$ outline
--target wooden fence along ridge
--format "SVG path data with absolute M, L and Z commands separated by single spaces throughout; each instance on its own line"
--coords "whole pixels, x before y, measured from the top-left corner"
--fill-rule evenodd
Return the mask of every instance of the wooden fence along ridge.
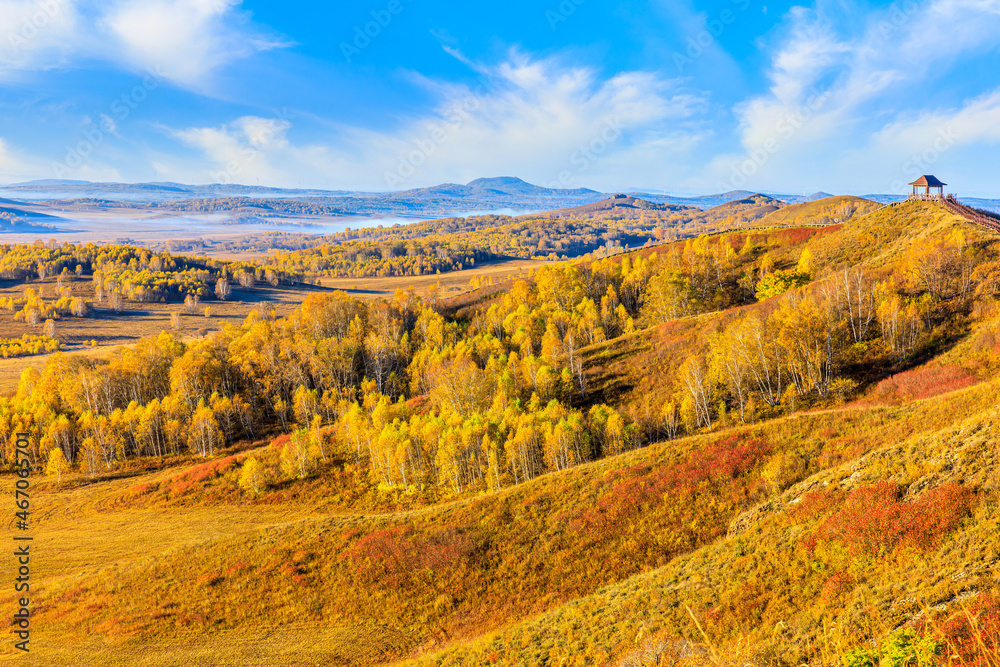
M 954 194 L 950 194 L 939 200 L 949 211 L 974 223 L 985 227 L 995 231 L 1000 232 L 1000 215 L 995 214 L 968 206 L 959 202 Z

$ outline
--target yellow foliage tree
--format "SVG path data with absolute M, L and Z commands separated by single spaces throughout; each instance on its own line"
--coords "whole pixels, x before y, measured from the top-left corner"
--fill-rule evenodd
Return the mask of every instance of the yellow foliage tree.
M 56 447 L 50 450 L 46 470 L 46 475 L 55 475 L 57 479 L 57 483 L 61 483 L 61 477 L 63 472 L 70 466 L 61 448 Z
M 303 479 L 311 473 L 315 460 L 307 431 L 294 431 L 282 450 L 280 459 L 282 471 L 287 477 Z
M 266 471 L 265 467 L 254 456 L 245 461 L 240 473 L 239 482 L 239 486 L 247 492 L 255 496 L 260 494 L 261 490 L 266 487 L 267 482 Z

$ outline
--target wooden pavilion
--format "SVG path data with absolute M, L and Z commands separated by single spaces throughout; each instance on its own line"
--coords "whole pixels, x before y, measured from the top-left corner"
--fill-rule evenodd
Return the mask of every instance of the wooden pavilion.
M 910 184 L 913 188 L 911 197 L 916 198 L 944 198 L 943 188 L 947 185 L 933 175 L 924 175 Z

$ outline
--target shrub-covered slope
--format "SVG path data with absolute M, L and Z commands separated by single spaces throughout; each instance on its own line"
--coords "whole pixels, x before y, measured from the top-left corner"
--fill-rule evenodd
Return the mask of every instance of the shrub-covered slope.
M 838 663 L 842 655 L 911 621 L 918 628 L 926 609 L 936 620 L 928 634 L 957 612 L 962 619 L 963 601 L 987 600 L 997 592 L 1000 557 L 1000 514 L 997 510 L 1000 453 L 995 425 L 1000 413 L 992 397 L 999 386 L 993 383 L 907 407 L 926 429 L 907 437 L 891 426 L 871 424 L 886 444 L 796 483 L 732 525 L 729 535 L 653 571 L 641 574 L 480 640 L 417 660 L 414 664 L 605 664 L 650 644 L 700 648 L 688 651 L 693 658 L 749 659 L 767 664 Z M 802 417 L 801 429 L 815 428 L 831 416 Z M 993 655 L 996 644 L 966 656 Z

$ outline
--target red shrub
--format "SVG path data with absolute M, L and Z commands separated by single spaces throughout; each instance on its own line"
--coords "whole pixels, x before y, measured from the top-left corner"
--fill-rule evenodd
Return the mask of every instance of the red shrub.
M 226 458 L 215 461 L 210 461 L 194 466 L 186 471 L 170 479 L 169 482 L 174 486 L 181 483 L 185 483 L 185 487 L 189 484 L 201 483 L 223 475 L 226 471 L 236 463 L 236 456 L 231 456 Z
M 240 561 L 228 568 L 226 575 L 230 576 L 245 569 L 249 569 L 251 566 L 241 561 Z
M 418 532 L 411 526 L 396 526 L 373 532 L 361 538 L 345 551 L 345 558 L 355 566 L 364 579 L 388 584 L 392 587 L 403 587 L 421 571 L 441 572 L 458 566 L 475 552 L 475 544 L 463 529 L 449 526 L 429 532 Z
M 198 488 L 193 482 L 187 481 L 177 481 L 169 486 L 169 492 L 172 497 L 178 497 L 190 493 Z
M 837 505 L 838 499 L 836 494 L 825 491 L 815 491 L 804 494 L 798 502 L 789 506 L 788 512 L 796 521 L 800 521 L 810 518 L 824 515 Z
M 935 367 L 923 367 L 897 374 L 879 383 L 872 392 L 870 399 L 877 402 L 895 403 L 923 399 L 954 391 L 976 384 L 978 380 L 970 371 L 960 366 L 950 365 Z
M 824 583 L 822 587 L 822 596 L 825 601 L 829 602 L 837 599 L 842 593 L 851 589 L 855 583 L 855 578 L 850 574 L 846 572 L 837 572 L 828 578 Z
M 687 461 L 671 466 L 656 467 L 636 466 L 609 474 L 605 480 L 618 483 L 601 495 L 593 507 L 579 512 L 567 525 L 579 543 L 592 545 L 621 534 L 623 525 L 633 534 L 630 549 L 634 558 L 654 558 L 672 550 L 689 548 L 709 535 L 724 531 L 730 513 L 747 502 L 761 483 L 759 476 L 746 474 L 757 466 L 767 454 L 769 447 L 757 441 L 743 441 L 740 436 L 733 436 L 693 453 Z M 702 521 L 691 521 L 695 503 L 708 516 L 710 507 L 718 515 Z M 646 525 L 642 531 L 635 526 L 641 523 Z
M 939 625 L 927 623 L 927 630 L 937 630 L 947 648 L 946 655 L 957 656 L 960 664 L 972 667 L 994 667 L 996 657 L 1000 656 L 1000 601 L 994 594 L 979 594 L 970 607 L 957 611 Z
M 222 577 L 217 575 L 207 573 L 200 576 L 196 581 L 197 585 L 200 586 L 212 587 L 220 583 L 223 579 Z
M 798 245 L 807 241 L 817 234 L 817 230 L 809 228 L 800 227 L 774 233 L 772 237 L 775 240 L 784 239 L 783 244 L 792 245 Z
M 207 463 L 194 467 L 181 477 L 186 478 L 192 482 L 202 482 L 216 476 L 216 471 L 212 463 Z
M 858 488 L 841 497 L 836 503 L 837 509 L 822 524 L 806 545 L 813 547 L 819 540 L 836 540 L 845 545 L 854 556 L 872 556 L 901 547 L 929 550 L 937 547 L 948 533 L 955 529 L 962 518 L 968 515 L 973 507 L 974 497 L 971 491 L 952 482 L 928 491 L 913 502 L 901 502 L 902 487 L 890 482 L 880 482 L 870 486 Z
M 134 499 L 155 492 L 160 486 L 156 483 L 143 483 L 132 487 L 126 491 L 125 496 L 126 499 Z

